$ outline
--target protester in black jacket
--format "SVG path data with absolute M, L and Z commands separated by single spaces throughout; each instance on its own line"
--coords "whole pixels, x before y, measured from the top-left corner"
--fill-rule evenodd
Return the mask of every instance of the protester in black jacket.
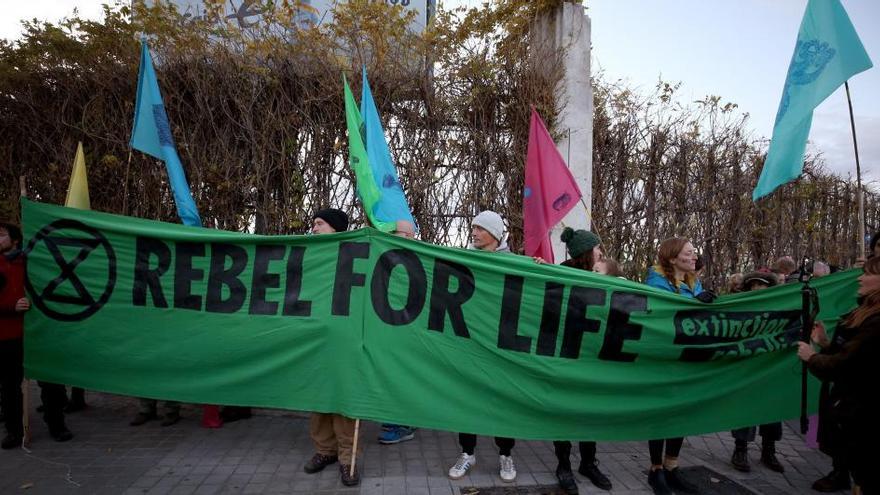
M 880 257 L 873 257 L 866 262 L 863 275 L 859 276 L 859 287 L 860 305 L 838 325 L 838 331 L 852 332 L 851 337 L 835 352 L 817 353 L 809 343 L 799 343 L 798 355 L 807 365 L 809 371 L 826 383 L 831 383 L 835 400 L 826 413 L 826 418 L 839 424 L 839 437 L 833 440 L 849 465 L 854 481 L 865 495 L 880 493 L 880 472 L 877 468 L 880 463 L 880 421 L 880 407 L 878 403 L 878 378 L 880 374 Z M 831 349 L 832 343 L 828 338 L 823 325 L 818 322 L 813 331 L 812 340 L 822 348 Z

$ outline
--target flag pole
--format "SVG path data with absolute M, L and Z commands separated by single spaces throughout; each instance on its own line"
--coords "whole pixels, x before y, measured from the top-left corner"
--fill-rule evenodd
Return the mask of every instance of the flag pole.
M 21 448 L 26 448 L 30 446 L 31 440 L 30 415 L 30 380 L 26 377 L 24 377 L 21 384 L 22 392 L 22 424 L 23 430 L 22 441 Z M 22 174 L 19 178 L 20 192 L 21 197 L 27 197 L 26 177 Z
M 854 119 L 854 117 L 848 80 L 844 84 L 846 92 L 848 106 L 853 140 L 857 177 L 858 223 L 857 241 L 859 248 L 859 257 L 863 259 L 866 257 L 865 240 L 864 242 L 866 232 L 864 208 L 864 195 L 862 185 L 860 163 Z

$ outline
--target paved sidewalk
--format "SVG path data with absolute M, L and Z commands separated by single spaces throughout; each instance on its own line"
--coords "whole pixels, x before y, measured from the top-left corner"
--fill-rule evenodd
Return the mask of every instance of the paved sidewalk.
M 354 494 L 406 494 L 555 493 L 555 459 L 551 442 L 518 441 L 513 453 L 518 475 L 515 484 L 504 484 L 498 476 L 498 456 L 492 438 L 480 437 L 476 453 L 478 462 L 469 475 L 458 481 L 450 481 L 445 473 L 460 452 L 455 433 L 418 429 L 415 440 L 385 447 L 376 442 L 379 426 L 369 421 L 361 426 L 364 454 L 359 460 L 363 480 L 359 487 L 347 488 L 340 484 L 337 465 L 315 475 L 304 474 L 302 467 L 313 452 L 308 435 L 308 414 L 269 410 L 255 410 L 255 417 L 212 430 L 199 427 L 200 407 L 184 405 L 182 422 L 163 429 L 156 420 L 139 427 L 127 426 L 137 407 L 134 398 L 87 392 L 88 409 L 68 416 L 68 424 L 76 437 L 68 443 L 54 443 L 37 413 L 32 411 L 33 440 L 29 454 L 23 450 L 0 451 L 0 494 L 196 494 L 231 493 Z M 778 444 L 779 456 L 787 471 L 782 475 L 771 472 L 758 463 L 759 446 L 753 444 L 750 451 L 753 467 L 750 473 L 738 473 L 728 464 L 734 444 L 728 432 L 687 438 L 680 460 L 682 467 L 703 466 L 735 482 L 737 491 L 726 491 L 722 477 L 705 483 L 717 483 L 707 493 L 811 494 L 810 483 L 830 470 L 830 462 L 824 455 L 806 447 L 793 422 L 786 425 L 783 441 Z M 646 442 L 600 443 L 597 450 L 602 469 L 612 480 L 615 494 L 649 494 L 646 472 L 648 457 Z M 575 474 L 582 494 L 604 493 L 579 474 Z M 575 468 L 579 460 L 575 445 L 571 458 Z M 33 384 L 31 397 L 39 397 L 38 389 Z

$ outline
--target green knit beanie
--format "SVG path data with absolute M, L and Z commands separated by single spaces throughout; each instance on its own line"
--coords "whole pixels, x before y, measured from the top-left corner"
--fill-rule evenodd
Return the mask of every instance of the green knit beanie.
M 572 258 L 576 258 L 589 251 L 601 243 L 600 238 L 595 234 L 589 231 L 583 230 L 574 230 L 569 227 L 565 227 L 561 235 L 561 239 L 566 245 L 569 254 Z

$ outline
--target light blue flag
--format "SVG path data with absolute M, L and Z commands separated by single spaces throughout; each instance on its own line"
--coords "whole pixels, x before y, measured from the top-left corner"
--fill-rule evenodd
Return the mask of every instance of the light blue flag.
M 146 40 L 142 39 L 142 45 L 134 123 L 130 143 L 131 147 L 164 161 L 179 217 L 184 224 L 191 226 L 202 226 L 197 208 L 191 194 L 180 159 L 177 154 Z
M 373 99 L 367 78 L 365 66 L 363 72 L 361 108 L 361 113 L 364 123 L 364 129 L 362 133 L 368 158 L 376 184 L 381 192 L 380 197 L 373 210 L 375 217 L 379 220 L 385 222 L 395 222 L 401 220 L 405 220 L 415 224 L 405 196 L 399 181 L 397 172 L 392 160 L 379 115 Z
M 776 188 L 796 178 L 802 173 L 805 149 L 811 126 L 813 110 L 850 77 L 873 66 L 847 14 L 839 0 L 809 0 L 801 25 L 785 83 L 767 156 L 759 181 L 753 193 L 754 201 L 773 192 Z

